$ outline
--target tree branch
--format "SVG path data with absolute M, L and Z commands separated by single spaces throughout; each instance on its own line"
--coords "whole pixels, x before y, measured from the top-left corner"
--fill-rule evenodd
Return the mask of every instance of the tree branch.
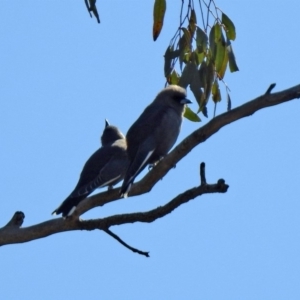
M 22 243 L 37 239 L 46 237 L 53 234 L 61 232 L 77 230 L 88 230 L 88 231 L 97 229 L 105 231 L 107 233 L 108 228 L 115 225 L 119 225 L 138 222 L 152 222 L 170 213 L 176 208 L 192 199 L 204 194 L 215 193 L 225 193 L 229 186 L 225 184 L 224 180 L 220 179 L 217 184 L 207 184 L 188 190 L 177 196 L 165 205 L 149 211 L 141 213 L 135 213 L 116 215 L 101 219 L 81 220 L 73 216 L 67 219 L 59 218 L 51 220 L 35 225 L 23 228 L 13 227 L 6 226 L 0 229 L 0 246 L 8 244 Z M 127 245 L 125 246 L 135 252 L 138 252 L 138 250 Z
M 25 214 L 22 212 L 20 211 L 16 211 L 11 220 L 3 227 L 6 228 L 17 228 L 21 227 L 25 218 Z
M 299 98 L 300 98 L 300 84 L 277 93 L 269 94 L 275 85 L 271 84 L 266 93 L 263 95 L 236 108 L 222 114 L 214 118 L 205 125 L 196 130 L 187 137 L 180 143 L 162 160 L 138 182 L 133 185 L 129 193 L 129 197 L 143 194 L 150 191 L 155 184 L 168 173 L 169 170 L 198 145 L 204 142 L 226 125 L 243 118 L 252 115 L 259 110 L 265 108 L 276 105 Z M 80 203 L 75 213 L 76 215 L 80 215 L 94 207 L 106 205 L 105 204 L 119 199 L 119 188 L 100 193 L 86 199 Z
M 271 93 L 272 89 L 275 89 L 273 88 L 277 85 L 274 83 L 270 85 L 265 94 L 266 95 Z
M 116 215 L 101 219 L 81 221 L 78 216 L 97 206 L 101 206 L 105 204 L 119 199 L 119 190 L 115 189 L 95 195 L 82 201 L 72 217 L 66 220 L 59 218 L 41 223 L 36 225 L 24 228 L 20 228 L 25 216 L 23 212 L 16 212 L 8 224 L 0 229 L 0 246 L 8 244 L 22 243 L 41 238 L 57 233 L 74 230 L 90 230 L 99 229 L 107 232 L 110 226 L 139 222 L 151 222 L 168 214 L 181 205 L 201 195 L 211 193 L 225 193 L 228 188 L 224 180 L 220 179 L 217 184 L 206 184 L 204 169 L 202 164 L 201 171 L 201 185 L 195 188 L 188 190 L 177 196 L 165 205 L 143 213 L 136 213 Z M 167 174 L 169 170 L 191 151 L 195 147 L 206 140 L 225 126 L 233 122 L 250 115 L 263 108 L 280 104 L 300 97 L 300 84 L 289 89 L 277 93 L 271 94 L 273 86 L 268 89 L 267 93 L 230 111 L 222 114 L 216 117 L 206 124 L 192 133 L 179 144 L 156 166 L 141 180 L 132 186 L 130 196 L 134 196 L 149 192 L 158 181 Z
M 201 185 L 202 185 L 206 184 L 205 169 L 205 164 L 203 161 L 200 165 L 200 175 Z
M 103 230 L 109 235 L 115 239 L 124 246 L 135 253 L 137 253 L 143 255 L 147 257 L 149 257 L 149 252 L 142 251 L 132 247 L 126 243 L 119 237 L 111 231 L 109 229 Z

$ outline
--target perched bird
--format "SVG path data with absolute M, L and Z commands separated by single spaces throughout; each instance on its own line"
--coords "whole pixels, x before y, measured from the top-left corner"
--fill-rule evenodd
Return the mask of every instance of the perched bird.
M 127 141 L 127 150 L 129 161 L 129 166 L 126 172 L 120 193 L 121 197 L 126 197 L 137 175 L 149 164 L 154 165 L 168 153 L 176 141 L 180 131 L 185 105 L 192 102 L 186 98 L 186 91 L 184 88 L 174 85 L 170 85 L 161 91 L 154 100 L 143 112 L 140 116 L 130 128 L 127 133 L 126 137 Z
M 121 181 L 124 177 L 124 175 L 129 163 L 126 150 L 126 141 L 125 137 L 117 127 L 109 125 L 108 121 L 105 119 L 105 127 L 101 139 L 102 147 L 97 150 L 87 161 L 84 166 L 77 184 L 73 191 L 66 199 L 52 214 L 60 214 L 64 217 L 70 216 L 74 211 L 79 203 L 97 188 L 108 186 L 109 190 L 114 185 Z

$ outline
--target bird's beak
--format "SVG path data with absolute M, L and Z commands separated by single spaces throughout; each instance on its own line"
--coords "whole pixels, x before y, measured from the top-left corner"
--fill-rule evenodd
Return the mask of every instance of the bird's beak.
M 110 125 L 107 119 L 105 119 L 105 128 L 109 126 Z
M 182 104 L 187 104 L 194 103 L 192 101 L 186 98 L 183 99 L 179 102 Z

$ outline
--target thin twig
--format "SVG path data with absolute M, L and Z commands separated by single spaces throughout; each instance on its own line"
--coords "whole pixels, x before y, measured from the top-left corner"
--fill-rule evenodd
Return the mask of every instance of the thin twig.
M 204 29 L 206 33 L 205 23 L 204 22 L 204 18 L 203 9 L 201 3 L 202 0 L 199 0 L 199 4 L 201 13 L 201 16 L 203 24 L 203 31 Z
M 13 216 L 9 222 L 4 226 L 4 228 L 11 227 L 11 228 L 14 227 L 18 228 L 22 226 L 23 223 L 25 218 L 25 214 L 21 211 L 17 211 Z
M 213 103 L 215 104 L 214 107 L 214 112 L 213 116 L 215 119 L 216 113 L 217 102 Z
M 204 185 L 206 185 L 205 168 L 205 164 L 203 161 L 200 165 L 200 174 L 201 186 Z
M 135 253 L 137 253 L 141 255 L 143 255 L 147 257 L 151 257 L 149 256 L 149 252 L 142 251 L 132 247 L 126 243 L 119 237 L 110 230 L 108 229 L 104 229 L 103 231 L 107 233 L 109 235 L 115 239 L 124 246 Z
M 267 90 L 265 94 L 266 95 L 270 94 L 272 90 L 276 85 L 276 83 L 272 83 Z

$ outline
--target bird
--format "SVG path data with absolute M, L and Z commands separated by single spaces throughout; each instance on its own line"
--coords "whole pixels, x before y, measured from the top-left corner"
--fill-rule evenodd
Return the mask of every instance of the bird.
M 124 178 L 125 172 L 129 163 L 126 150 L 127 146 L 125 137 L 121 131 L 117 127 L 110 125 L 106 119 L 105 121 L 105 127 L 101 139 L 102 147 L 92 154 L 85 164 L 80 175 L 79 181 L 72 192 L 52 214 L 56 215 L 61 214 L 64 218 L 70 216 L 75 210 L 78 204 L 97 188 L 108 186 L 108 189 L 110 189 Z
M 175 143 L 178 137 L 183 119 L 183 115 L 186 104 L 193 103 L 186 96 L 186 90 L 180 86 L 174 85 L 169 86 L 160 91 L 152 103 L 146 107 L 144 111 L 129 129 L 126 135 L 127 143 L 127 150 L 129 163 L 120 192 L 121 197 L 127 197 L 129 191 L 137 175 L 148 165 L 153 166 L 159 162 L 169 151 Z

